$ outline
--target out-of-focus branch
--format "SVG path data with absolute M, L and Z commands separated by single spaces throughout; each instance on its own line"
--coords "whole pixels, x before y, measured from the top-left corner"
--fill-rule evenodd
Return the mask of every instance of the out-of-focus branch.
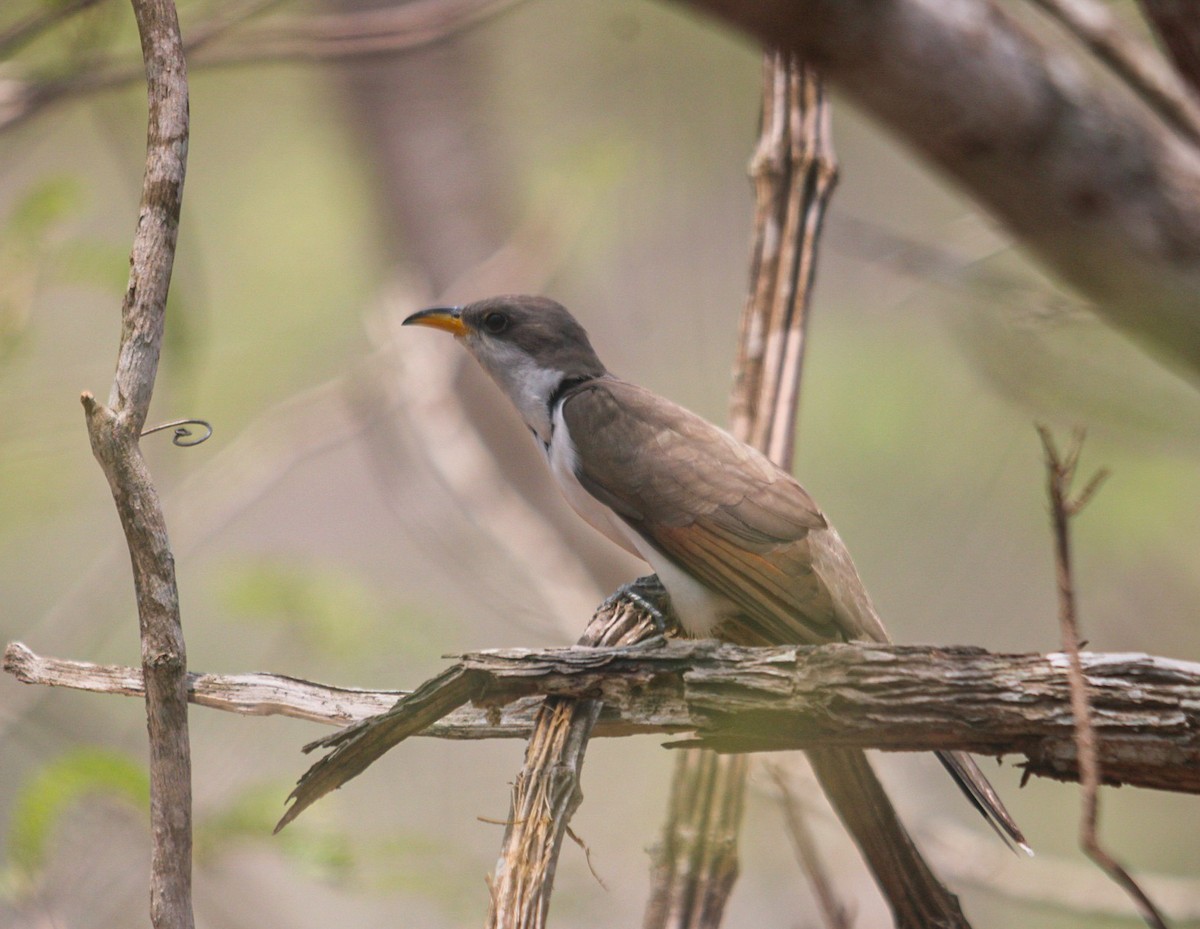
M 27 44 L 35 40 L 46 32 L 79 13 L 106 0 L 67 0 L 69 2 L 47 5 L 34 10 L 0 34 L 0 60 L 9 58 Z
M 1200 110 L 1192 91 L 1155 51 L 1125 29 L 1106 5 L 1096 0 L 1030 0 L 1062 24 L 1094 54 L 1177 130 L 1195 142 L 1200 140 Z
M 92 451 L 107 477 L 131 556 L 138 611 L 149 736 L 152 844 L 150 917 L 155 929 L 190 929 L 194 923 L 191 901 L 191 775 L 187 720 L 186 655 L 172 554 L 159 497 L 138 446 L 156 381 L 181 205 L 189 136 L 187 77 L 177 14 L 172 0 L 134 0 L 133 7 L 141 42 L 148 96 L 147 153 L 138 221 L 131 254 L 129 281 L 122 306 L 121 338 L 115 377 L 106 405 L 87 392 L 82 397 Z
M 808 826 L 806 813 L 797 797 L 786 772 L 782 766 L 774 763 L 768 763 L 767 769 L 778 792 L 778 801 L 784 813 L 787 829 L 802 870 L 807 878 L 827 929 L 851 929 L 853 922 L 851 911 L 840 899 L 820 857 Z
M 1154 32 L 1172 59 L 1179 73 L 1195 90 L 1200 91 L 1200 10 L 1192 0 L 1140 0 L 1141 7 Z
M 233 3 L 210 20 L 191 27 L 185 47 L 192 69 L 294 62 L 315 62 L 401 52 L 431 44 L 484 21 L 515 5 L 520 0 L 420 0 L 384 9 L 348 14 L 298 17 L 244 29 L 234 29 L 281 0 Z M 141 79 L 141 69 L 132 62 L 109 60 L 91 64 L 84 70 L 50 79 L 8 80 L 0 93 L 0 131 L 11 128 L 55 103 L 131 85 Z
M 993 0 L 968 0 L 951 4 L 925 0 L 690 0 L 689 5 L 712 12 L 771 47 L 787 48 L 807 58 L 861 106 L 958 183 L 1013 234 L 1042 263 L 1098 305 L 1096 311 L 1164 357 L 1200 372 L 1200 149 L 1166 124 L 1158 113 L 1082 60 L 1079 49 L 1046 45 Z
M 1068 658 L 1068 675 L 1081 785 L 1082 805 L 1079 841 L 1085 853 L 1130 895 L 1147 923 L 1154 929 L 1166 929 L 1165 920 L 1156 906 L 1128 871 L 1101 844 L 1098 837 L 1099 787 L 1103 778 L 1096 728 L 1079 646 L 1080 638 L 1076 607 L 1070 547 L 1070 520 L 1085 507 L 1107 475 L 1107 470 L 1098 471 L 1077 496 L 1072 491 L 1084 437 L 1082 430 L 1076 432 L 1065 456 L 1060 454 L 1048 428 L 1041 425 L 1038 430 L 1043 445 L 1047 476 L 1047 490 L 1054 533 L 1056 574 L 1059 604 L 1059 620 L 1063 646 Z
M 528 737 L 537 695 L 604 700 L 595 736 L 692 733 L 702 743 L 729 752 L 792 750 L 828 744 L 898 751 L 965 750 L 989 755 L 1024 754 L 1028 774 L 1067 781 L 1080 779 L 1066 654 L 993 654 L 979 649 L 855 644 L 746 648 L 703 641 L 633 647 L 506 650 L 471 653 L 413 693 L 358 691 L 273 675 L 190 675 L 188 697 L 198 704 L 245 715 L 285 715 L 336 725 L 361 718 L 366 722 L 333 738 L 382 727 L 404 726 L 408 733 L 455 739 Z M 1084 653 L 1080 657 L 1096 718 L 1097 743 L 1105 783 L 1200 794 L 1200 664 L 1141 654 Z M 123 695 L 142 694 L 142 675 L 135 669 L 41 657 L 15 642 L 6 649 L 5 669 L 24 682 Z M 435 702 L 463 706 L 459 713 L 409 726 Z M 457 675 L 469 678 L 468 693 L 443 700 Z

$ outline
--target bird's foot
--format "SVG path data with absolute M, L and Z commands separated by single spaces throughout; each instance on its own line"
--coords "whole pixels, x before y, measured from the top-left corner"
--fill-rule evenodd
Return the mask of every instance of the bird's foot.
M 653 621 L 657 632 L 665 637 L 678 631 L 679 625 L 672 606 L 669 595 L 657 576 L 653 574 L 641 577 L 620 587 L 601 604 L 601 609 L 615 609 L 622 603 L 631 603 L 647 614 Z

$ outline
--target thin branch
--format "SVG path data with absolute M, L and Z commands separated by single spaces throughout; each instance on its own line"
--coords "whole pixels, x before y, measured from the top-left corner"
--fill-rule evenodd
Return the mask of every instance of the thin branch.
M 1064 26 L 1132 90 L 1139 95 L 1169 123 L 1193 142 L 1200 141 L 1200 111 L 1191 87 L 1185 84 L 1153 48 L 1142 43 L 1121 24 L 1106 5 L 1095 0 L 1030 0 Z
M 0 34 L 0 60 L 8 59 L 22 48 L 65 21 L 105 0 L 68 0 L 68 2 L 46 5 L 34 10 Z
M 131 555 L 138 608 L 149 733 L 152 843 L 150 917 L 155 929 L 190 929 L 194 924 L 191 901 L 191 779 L 187 720 L 186 661 L 173 559 L 159 498 L 138 446 L 156 380 L 181 205 L 189 132 L 186 69 L 176 12 L 172 0 L 134 0 L 133 6 L 142 45 L 148 95 L 147 155 L 138 223 L 131 254 L 129 282 L 122 307 L 121 341 L 116 371 L 107 406 L 85 391 L 82 398 L 92 450 L 108 480 Z
M 1076 430 L 1065 456 L 1060 454 L 1048 428 L 1040 425 L 1038 429 L 1044 450 L 1054 538 L 1060 626 L 1063 646 L 1068 658 L 1068 672 L 1081 784 L 1082 806 L 1079 841 L 1086 854 L 1131 896 L 1147 924 L 1158 929 L 1167 929 L 1164 917 L 1129 872 L 1100 843 L 1097 831 L 1100 786 L 1102 773 L 1090 700 L 1079 649 L 1080 638 L 1070 552 L 1070 520 L 1080 512 L 1108 474 L 1103 470 L 1097 472 L 1079 495 L 1071 496 L 1084 438 L 1083 430 Z
M 836 890 L 824 866 L 806 821 L 806 814 L 791 787 L 790 780 L 781 765 L 768 763 L 767 770 L 775 785 L 779 795 L 779 802 L 784 812 L 787 828 L 803 872 L 807 877 L 827 929 L 850 929 L 853 923 L 850 909 L 838 898 Z
M 486 21 L 515 5 L 520 0 L 420 0 L 387 9 L 289 19 L 238 32 L 233 29 L 281 0 L 262 0 L 232 4 L 207 21 L 190 28 L 185 48 L 193 69 L 283 63 L 332 61 L 380 54 L 399 53 L 432 44 Z M 134 63 L 108 60 L 68 75 L 43 80 L 9 81 L 0 98 L 0 132 L 20 124 L 55 103 L 128 86 L 140 80 L 141 71 Z
M 471 653 L 411 694 L 334 687 L 277 675 L 188 675 L 188 697 L 196 704 L 244 715 L 282 715 L 334 725 L 367 719 L 356 731 L 400 724 L 408 733 L 452 739 L 528 738 L 540 698 L 551 696 L 605 701 L 594 735 L 688 734 L 693 741 L 728 752 L 779 751 L 835 746 L 902 751 L 965 750 L 987 755 L 1023 755 L 1027 775 L 1074 782 L 1080 778 L 1066 654 L 996 654 L 973 648 L 852 644 L 747 648 L 705 641 L 609 649 L 501 650 Z M 1200 794 L 1200 665 L 1140 653 L 1080 653 L 1095 713 L 1104 783 Z M 142 695 L 142 673 L 136 669 L 43 657 L 14 642 L 5 653 L 5 669 L 22 682 L 128 696 Z M 433 726 L 409 725 L 435 703 L 453 704 L 435 693 L 453 685 L 451 671 L 472 676 L 471 702 Z

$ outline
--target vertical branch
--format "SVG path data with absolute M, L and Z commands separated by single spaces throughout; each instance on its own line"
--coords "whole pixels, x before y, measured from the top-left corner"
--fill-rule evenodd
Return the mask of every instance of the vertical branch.
M 790 468 L 808 311 L 814 279 L 817 239 L 837 175 L 830 130 L 829 110 L 819 75 L 791 54 L 773 51 L 764 54 L 761 134 L 749 167 L 755 193 L 755 216 L 749 292 L 741 320 L 731 399 L 731 432 Z M 699 749 L 678 752 L 667 823 L 655 854 L 651 898 L 644 920 L 645 929 L 718 926 L 739 868 L 736 854 L 748 765 L 736 756 L 716 757 Z
M 587 745 L 603 701 L 548 696 L 539 710 L 527 747 L 523 768 L 514 783 L 509 817 L 498 862 L 489 883 L 491 902 L 486 924 L 489 929 L 541 929 L 545 926 L 559 852 L 572 815 L 582 801 L 580 777 Z M 637 604 L 618 595 L 599 607 L 580 640 L 579 645 L 612 647 L 633 644 L 652 637 L 658 631 L 651 616 Z
M 1167 929 L 1164 917 L 1128 871 L 1100 844 L 1097 831 L 1101 774 L 1096 735 L 1080 655 L 1080 642 L 1070 550 L 1070 520 L 1085 507 L 1109 473 L 1104 469 L 1099 470 L 1078 495 L 1072 496 L 1071 487 L 1075 477 L 1084 437 L 1083 430 L 1076 431 L 1065 456 L 1060 455 L 1047 426 L 1037 426 L 1044 450 L 1054 541 L 1060 629 L 1063 648 L 1069 658 L 1068 673 L 1081 787 L 1082 807 L 1079 838 L 1081 849 L 1133 899 L 1146 923 L 1156 929 Z
M 808 879 L 826 926 L 830 929 L 850 929 L 853 923 L 850 911 L 838 896 L 820 858 L 800 804 L 796 798 L 782 766 L 773 762 L 767 764 L 767 769 L 780 794 L 779 800 L 782 807 L 790 836 L 802 869 Z
M 121 340 L 115 375 L 107 406 L 86 391 L 82 397 L 92 450 L 108 480 L 131 555 L 138 608 L 150 747 L 152 856 L 151 865 L 151 921 L 155 929 L 191 929 L 194 923 L 191 904 L 191 781 L 187 721 L 186 658 L 172 554 L 158 496 L 140 451 L 139 440 L 153 392 L 162 341 L 166 302 L 174 256 L 188 145 L 188 99 L 185 63 L 176 11 L 171 0 L 134 0 L 148 88 L 147 155 L 137 229 L 132 247 L 130 277 L 122 308 Z

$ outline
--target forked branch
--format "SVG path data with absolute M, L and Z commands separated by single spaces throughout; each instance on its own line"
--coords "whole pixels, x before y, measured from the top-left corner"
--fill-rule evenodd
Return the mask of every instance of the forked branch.
M 1080 844 L 1086 854 L 1132 897 L 1147 924 L 1158 929 L 1166 929 L 1165 920 L 1155 905 L 1128 871 L 1100 843 L 1097 832 L 1099 799 L 1098 792 L 1103 776 L 1095 722 L 1092 717 L 1092 704 L 1080 654 L 1080 642 L 1070 550 L 1070 520 L 1086 506 L 1108 475 L 1107 469 L 1098 471 L 1077 495 L 1072 490 L 1084 438 L 1082 429 L 1075 432 L 1065 455 L 1060 453 L 1048 428 L 1040 425 L 1038 429 L 1045 453 L 1048 492 L 1055 543 L 1055 558 L 1062 643 L 1068 659 L 1068 674 L 1082 797 Z

